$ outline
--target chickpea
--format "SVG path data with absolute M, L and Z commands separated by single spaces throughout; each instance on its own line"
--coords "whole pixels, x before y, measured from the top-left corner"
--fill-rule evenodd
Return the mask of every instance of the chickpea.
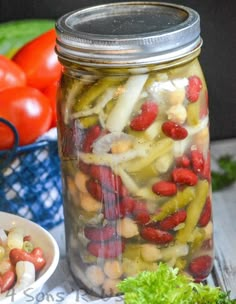
M 149 244 L 145 244 L 141 245 L 141 255 L 143 259 L 144 260 L 148 262 L 154 262 L 160 259 L 161 259 L 162 255 L 160 249 L 158 249 L 155 245 Z
M 168 119 L 174 122 L 179 124 L 183 124 L 185 121 L 187 117 L 187 113 L 186 109 L 183 105 L 179 104 L 175 105 L 174 105 L 169 108 L 166 113 L 168 117 Z
M 113 154 L 117 154 L 125 152 L 131 149 L 133 145 L 133 143 L 131 141 L 127 140 L 121 140 L 113 143 L 112 142 L 111 151 Z
M 139 273 L 140 269 L 139 264 L 136 259 L 133 260 L 124 258 L 122 264 L 123 271 L 126 276 L 135 276 Z
M 126 218 L 120 220 L 117 226 L 117 233 L 121 236 L 125 238 L 131 238 L 137 235 L 139 235 L 138 227 L 136 223 L 131 219 L 126 217 Z
M 185 98 L 185 88 L 183 87 L 179 88 L 177 88 L 173 91 L 170 91 L 169 94 L 169 104 L 174 105 L 179 105 L 183 103 Z
M 120 281 L 121 280 L 113 280 L 108 278 L 107 280 L 106 278 L 103 284 L 103 288 L 105 295 L 109 296 L 113 296 L 119 293 L 119 291 L 117 287 L 117 286 Z
M 80 205 L 85 211 L 90 212 L 96 212 L 102 209 L 102 203 L 99 202 L 93 198 L 90 194 L 81 192 L 79 195 L 80 197 Z
M 81 192 L 88 193 L 86 186 L 86 183 L 89 177 L 82 172 L 80 171 L 78 171 L 75 176 L 74 181 L 76 186 Z
M 107 276 L 111 279 L 117 279 L 121 277 L 122 273 L 122 267 L 119 261 L 115 260 L 113 261 L 106 261 L 104 267 L 104 271 Z
M 86 276 L 92 285 L 96 287 L 102 285 L 104 283 L 105 277 L 104 273 L 100 267 L 95 265 L 92 265 L 87 268 L 85 273 L 86 275 Z

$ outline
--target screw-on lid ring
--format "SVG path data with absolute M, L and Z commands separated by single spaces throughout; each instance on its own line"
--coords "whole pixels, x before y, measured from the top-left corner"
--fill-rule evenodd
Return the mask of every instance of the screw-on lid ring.
M 91 65 L 128 66 L 135 66 L 155 63 L 159 63 L 179 58 L 193 51 L 201 46 L 200 29 L 200 18 L 197 12 L 190 8 L 183 6 L 175 5 L 167 3 L 151 2 L 126 2 L 120 3 L 105 4 L 75 11 L 62 16 L 57 22 L 56 26 L 57 34 L 57 51 L 60 56 L 83 63 Z

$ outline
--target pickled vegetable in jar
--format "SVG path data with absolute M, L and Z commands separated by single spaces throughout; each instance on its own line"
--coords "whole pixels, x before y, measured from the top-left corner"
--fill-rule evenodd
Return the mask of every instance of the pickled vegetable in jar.
M 117 284 L 126 277 L 133 276 L 144 270 L 155 271 L 161 261 L 179 269 L 199 281 L 204 280 L 211 271 L 213 260 L 213 236 L 209 138 L 208 96 L 206 83 L 198 59 L 202 43 L 200 35 L 200 19 L 197 12 L 187 7 L 170 4 L 147 2 L 128 2 L 102 5 L 76 11 L 61 17 L 57 23 L 57 54 L 63 66 L 63 72 L 58 93 L 58 137 L 62 171 L 67 255 L 71 271 L 76 280 L 88 293 L 103 297 L 112 296 L 118 293 Z

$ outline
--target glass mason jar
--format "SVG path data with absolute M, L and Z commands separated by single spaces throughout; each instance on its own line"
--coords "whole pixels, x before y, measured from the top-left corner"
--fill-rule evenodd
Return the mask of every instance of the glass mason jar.
M 144 270 L 155 271 L 161 261 L 189 274 L 197 281 L 205 280 L 212 268 L 213 254 L 211 191 L 207 88 L 198 59 L 202 42 L 200 37 L 199 14 L 190 8 L 169 4 L 150 2 L 127 2 L 96 6 L 76 11 L 61 17 L 57 23 L 57 51 L 63 70 L 58 96 L 58 135 L 63 181 L 66 248 L 72 274 L 82 287 L 90 293 L 100 296 L 116 295 L 118 282 L 128 276 L 134 276 Z

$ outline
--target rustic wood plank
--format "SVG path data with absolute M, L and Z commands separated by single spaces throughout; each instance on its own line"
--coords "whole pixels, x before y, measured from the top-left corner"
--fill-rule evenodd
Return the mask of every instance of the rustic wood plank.
M 231 295 L 234 299 L 236 296 L 236 184 L 224 189 L 224 190 L 213 193 L 213 214 L 214 224 L 215 246 L 215 262 L 213 272 L 211 276 L 212 282 L 227 291 L 231 290 Z M 229 154 L 236 155 L 236 139 L 232 140 L 228 140 L 211 143 L 212 164 L 212 168 L 216 169 L 215 159 L 222 155 Z

